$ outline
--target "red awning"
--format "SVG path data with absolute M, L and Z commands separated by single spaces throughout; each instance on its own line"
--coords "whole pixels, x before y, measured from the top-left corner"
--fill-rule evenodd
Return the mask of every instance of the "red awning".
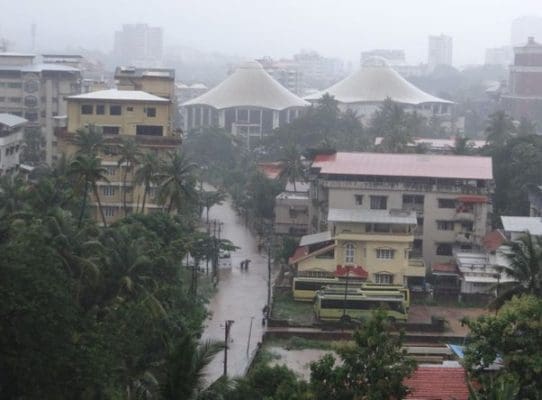
M 487 196 L 477 195 L 466 195 L 464 196 L 458 196 L 457 200 L 464 203 L 488 203 L 488 201 L 489 201 Z
M 432 272 L 435 274 L 448 274 L 459 275 L 459 271 L 456 264 L 454 263 L 443 263 L 439 264 L 433 264 L 432 267 Z
M 340 277 L 346 277 L 362 279 L 368 279 L 368 272 L 361 266 L 347 266 L 337 265 L 336 269 L 335 276 Z

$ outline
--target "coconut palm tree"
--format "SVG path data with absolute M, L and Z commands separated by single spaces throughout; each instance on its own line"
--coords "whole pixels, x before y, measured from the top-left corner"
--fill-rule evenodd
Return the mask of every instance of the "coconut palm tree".
M 82 221 L 86 207 L 87 198 L 90 190 L 93 193 L 98 204 L 98 209 L 101 215 L 103 226 L 107 228 L 107 223 L 104 215 L 97 185 L 97 181 L 108 181 L 105 175 L 106 170 L 101 165 L 101 160 L 94 154 L 90 154 L 88 155 L 78 155 L 75 160 L 72 161 L 70 168 L 70 173 L 77 177 L 79 189 L 82 187 L 82 203 L 78 223 L 78 227 L 81 227 Z
M 141 212 L 144 213 L 146 202 L 147 195 L 150 189 L 151 184 L 156 183 L 157 177 L 159 170 L 160 165 L 159 160 L 155 153 L 149 152 L 145 152 L 139 161 L 139 166 L 136 170 L 134 176 L 134 182 L 139 185 L 143 184 L 144 188 L 144 193 L 143 195 Z
M 511 138 L 516 129 L 511 117 L 503 111 L 497 111 L 489 116 L 485 130 L 487 140 L 488 144 L 493 145 L 501 146 L 505 145 L 507 141 Z
M 505 253 L 508 265 L 501 267 L 514 281 L 500 284 L 498 290 L 499 292 L 497 297 L 492 304 L 492 305 L 499 309 L 504 303 L 515 295 L 528 294 L 532 294 L 542 298 L 542 239 L 529 233 L 527 233 L 518 240 L 511 242 Z
M 77 130 L 75 137 L 75 143 L 78 148 L 77 154 L 92 154 L 97 155 L 102 148 L 104 143 L 102 128 L 92 124 L 90 124 L 81 129 Z
M 163 381 L 160 386 L 160 391 L 162 399 L 167 400 L 191 400 L 196 399 L 205 392 L 205 375 L 204 370 L 207 365 L 213 360 L 214 356 L 224 348 L 224 343 L 212 341 L 206 341 L 198 345 L 195 339 L 190 334 L 184 333 L 175 344 L 171 345 L 165 364 L 165 375 Z
M 204 191 L 200 192 L 200 199 L 201 203 L 206 210 L 206 223 L 209 224 L 209 212 L 210 208 L 214 205 L 218 205 L 222 204 L 222 202 L 226 200 L 226 193 L 220 189 L 216 191 Z
M 168 159 L 162 164 L 159 176 L 159 197 L 161 204 L 167 204 L 166 210 L 168 214 L 175 208 L 178 212 L 186 201 L 195 200 L 196 196 L 195 186 L 196 182 L 194 171 L 197 167 L 197 165 L 189 161 L 187 157 L 181 152 L 173 152 L 168 154 Z
M 376 111 L 371 121 L 371 126 L 374 134 L 379 135 L 383 137 L 382 141 L 379 147 L 384 151 L 393 153 L 404 152 L 408 149 L 408 144 L 413 141 L 410 135 L 408 117 L 402 106 L 394 102 L 388 97 L 382 105 L 380 109 Z
M 126 185 L 128 173 L 132 171 L 135 165 L 139 162 L 139 158 L 141 157 L 141 153 L 137 144 L 132 138 L 123 138 L 121 142 L 119 154 L 119 158 L 117 164 L 120 168 L 124 163 L 123 184 L 123 207 L 125 217 L 128 213 L 127 204 L 127 185 Z
M 286 178 L 288 182 L 292 183 L 295 191 L 296 191 L 296 181 L 303 177 L 303 166 L 301 160 L 301 155 L 295 145 L 289 145 L 284 152 L 284 157 L 282 158 L 283 168 L 281 172 L 280 176 Z
M 23 179 L 18 175 L 6 174 L 0 178 L 0 211 L 7 215 L 21 210 L 21 208 L 27 197 L 28 191 L 28 185 L 26 185 Z

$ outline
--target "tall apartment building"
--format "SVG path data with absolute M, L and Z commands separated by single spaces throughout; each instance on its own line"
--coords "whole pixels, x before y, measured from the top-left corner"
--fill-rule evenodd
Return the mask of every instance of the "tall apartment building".
M 149 66 L 159 66 L 161 62 L 163 53 L 163 33 L 161 27 L 152 27 L 145 24 L 125 24 L 120 31 L 115 31 L 114 44 L 114 53 L 117 63 L 124 65 Z
M 270 56 L 255 60 L 260 63 L 266 72 L 278 82 L 294 94 L 303 95 L 303 83 L 301 70 L 299 65 L 291 60 L 273 60 Z
M 370 210 L 410 210 L 416 212 L 417 220 L 411 254 L 422 256 L 428 267 L 451 261 L 454 248 L 467 249 L 477 245 L 487 232 L 489 223 L 488 215 L 491 211 L 490 199 L 493 192 L 492 160 L 488 157 L 478 157 L 434 155 L 362 153 L 339 153 L 318 155 L 311 166 L 311 185 L 309 193 L 309 232 L 328 231 L 328 213 L 331 208 L 359 211 Z
M 423 288 L 425 273 L 425 266 L 422 260 L 414 256 L 411 251 L 417 220 L 415 211 L 355 209 L 349 208 L 345 209 L 329 208 L 327 216 L 328 230 L 321 233 L 303 236 L 299 247 L 289 261 L 293 265 L 298 276 L 341 276 L 348 267 L 352 270 L 350 276 L 380 284 L 400 284 L 413 288 Z
M 0 175 L 14 170 L 19 166 L 20 154 L 22 149 L 24 134 L 24 128 L 28 122 L 26 119 L 10 114 L 0 113 Z
M 512 47 L 508 46 L 503 46 L 495 48 L 490 48 L 486 49 L 485 55 L 485 59 L 484 63 L 487 65 L 499 65 L 507 67 L 512 63 L 514 58 L 513 53 Z
M 299 70 L 302 75 L 304 90 L 309 89 L 316 89 L 321 90 L 333 84 L 344 77 L 345 73 L 343 63 L 340 59 L 324 57 L 316 52 L 303 52 L 303 51 L 293 56 L 293 62 L 299 66 Z
M 6 53 L 0 53 L 0 112 L 12 114 L 25 118 L 28 122 L 27 127 L 41 129 L 46 143 L 46 162 L 50 164 L 56 155 L 56 143 L 54 135 L 55 117 L 65 116 L 67 112 L 65 97 L 80 93 L 81 79 L 80 70 L 63 64 L 36 63 L 36 56 L 32 54 Z
M 68 117 L 67 129 L 57 132 L 60 150 L 67 155 L 74 155 L 78 150 L 74 141 L 77 130 L 84 128 L 89 125 L 94 125 L 102 128 L 106 144 L 101 154 L 102 164 L 107 170 L 108 182 L 98 182 L 99 192 L 107 222 L 113 222 L 123 216 L 123 194 L 126 190 L 129 213 L 141 207 L 144 192 L 144 188 L 133 183 L 133 170 L 128 172 L 127 185 L 123 187 L 122 178 L 127 165 L 118 166 L 118 146 L 122 138 L 133 138 L 139 146 L 142 152 L 154 152 L 159 156 L 163 156 L 169 151 L 178 149 L 182 140 L 171 128 L 171 100 L 142 91 L 110 89 L 67 97 Z M 152 212 L 160 207 L 157 203 L 155 187 L 151 189 L 146 198 L 145 212 Z M 93 214 L 100 223 L 101 221 L 97 210 L 96 199 L 92 199 Z
M 375 50 L 365 51 L 361 52 L 360 61 L 360 66 L 363 66 L 366 61 L 371 58 L 376 57 L 382 57 L 387 61 L 390 66 L 402 65 L 406 64 L 406 60 L 405 51 L 401 49 L 373 49 Z
M 443 34 L 436 36 L 429 36 L 428 41 L 428 65 L 431 70 L 440 65 L 452 65 L 453 43 L 452 37 Z
M 542 40 L 542 17 L 538 16 L 522 16 L 514 20 L 511 25 L 511 46 L 520 46 L 525 44 L 527 38 L 531 36 Z
M 536 42 L 533 37 L 529 37 L 525 45 L 514 48 L 514 63 L 510 68 L 509 73 L 508 92 L 501 96 L 501 100 L 503 108 L 514 117 L 518 119 L 522 117 L 526 117 L 534 121 L 542 122 L 542 44 Z

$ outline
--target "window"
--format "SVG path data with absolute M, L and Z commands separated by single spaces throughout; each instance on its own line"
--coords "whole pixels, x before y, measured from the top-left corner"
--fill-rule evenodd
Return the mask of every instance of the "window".
M 345 246 L 345 264 L 352 264 L 354 263 L 355 253 L 355 249 L 354 244 L 350 243 L 347 243 Z
M 20 82 L 8 82 L 8 88 L 22 88 L 22 83 Z
M 113 186 L 103 186 L 102 189 L 102 194 L 105 196 L 114 196 L 116 192 L 116 188 Z
M 152 107 L 147 107 L 146 109 L 146 113 L 147 117 L 156 117 L 156 108 Z
M 392 284 L 393 282 L 393 275 L 384 273 L 374 274 L 375 279 L 375 283 L 380 284 Z
M 105 166 L 106 173 L 108 176 L 112 176 L 116 175 L 117 171 L 117 168 L 112 166 L 107 166 L 106 168 Z
M 33 122 L 38 120 L 38 113 L 36 112 L 26 112 L 25 115 L 25 117 L 28 121 Z
M 370 208 L 376 210 L 383 210 L 387 209 L 387 196 L 370 196 Z
M 102 130 L 103 134 L 111 135 L 115 135 L 119 134 L 120 128 L 117 126 L 102 126 Z
M 14 103 L 20 103 L 22 102 L 22 98 L 20 97 L 9 97 L 9 102 Z
M 436 254 L 436 255 L 443 256 L 451 256 L 452 254 L 452 244 L 448 243 L 442 243 L 437 245 Z
M 93 114 L 93 105 L 81 105 L 81 114 L 85 115 L 89 115 Z
M 354 195 L 355 200 L 355 204 L 358 205 L 362 205 L 363 203 L 363 195 Z
M 162 136 L 163 134 L 163 126 L 145 125 L 137 125 L 136 128 L 136 135 L 153 136 Z
M 104 115 L 105 113 L 105 105 L 101 104 L 97 105 L 96 106 L 96 114 L 99 115 Z
M 127 109 L 128 112 L 133 112 L 134 109 L 132 108 L 134 107 L 128 106 Z
M 390 224 L 385 224 L 377 223 L 373 225 L 373 228 L 374 232 L 383 233 L 389 233 L 391 228 Z
M 441 208 L 445 208 L 450 209 L 455 208 L 455 200 L 453 199 L 438 199 L 438 207 Z
M 116 215 L 117 211 L 117 207 L 106 206 L 102 208 L 105 216 L 108 217 L 112 217 Z
M 118 116 L 122 114 L 122 109 L 120 105 L 111 105 L 109 108 L 109 114 L 112 115 Z
M 444 221 L 440 220 L 442 221 L 437 221 L 437 229 L 439 230 L 446 231 L 450 231 L 454 230 L 454 222 L 452 221 Z
M 376 252 L 376 257 L 379 259 L 393 259 L 394 257 L 395 250 L 391 249 L 377 249 Z

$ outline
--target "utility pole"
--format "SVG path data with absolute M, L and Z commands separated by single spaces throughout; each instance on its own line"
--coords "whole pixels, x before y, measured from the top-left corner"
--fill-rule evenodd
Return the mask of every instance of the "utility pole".
M 270 316 L 271 302 L 271 280 L 272 258 L 272 251 L 271 253 L 272 248 L 273 230 L 272 225 L 269 225 L 268 229 L 267 248 L 267 254 L 268 282 L 268 286 L 266 314 L 266 318 L 268 321 Z
M 345 287 L 343 305 L 343 314 L 342 318 L 344 322 L 346 319 L 346 311 L 347 297 L 349 278 L 350 266 L 345 266 L 345 267 L 347 271 Z
M 230 331 L 231 325 L 235 322 L 232 320 L 226 320 L 225 325 L 225 334 L 224 355 L 224 363 L 223 376 L 227 378 L 227 354 L 229 338 Z
M 249 356 L 249 351 L 251 338 L 251 334 L 254 317 L 255 316 L 252 316 L 250 321 L 249 332 L 247 343 L 247 348 L 246 353 L 247 359 Z

